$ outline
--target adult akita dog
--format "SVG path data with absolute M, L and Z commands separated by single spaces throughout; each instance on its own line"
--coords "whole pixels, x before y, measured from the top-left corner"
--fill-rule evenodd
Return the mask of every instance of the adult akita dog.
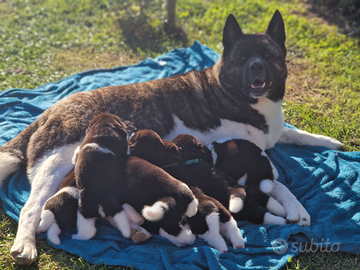
M 341 146 L 341 142 L 325 136 L 309 134 L 303 131 L 285 128 L 281 107 L 284 94 L 287 71 L 285 60 L 286 55 L 284 23 L 280 13 L 276 10 L 265 34 L 243 34 L 235 18 L 231 14 L 227 19 L 223 34 L 224 51 L 221 57 L 215 65 L 202 71 L 193 71 L 179 76 L 131 85 L 105 87 L 88 92 L 77 93 L 63 99 L 47 110 L 32 124 L 17 136 L 0 148 L 0 181 L 23 166 L 27 166 L 27 172 L 31 185 L 31 195 L 21 212 L 16 239 L 10 253 L 19 264 L 30 264 L 36 260 L 35 232 L 39 222 L 42 207 L 46 200 L 56 192 L 61 182 L 74 166 L 71 161 L 75 149 L 82 141 L 90 121 L 94 116 L 105 112 L 117 115 L 126 123 L 129 135 L 133 130 L 152 129 L 165 139 L 172 140 L 176 135 L 184 133 L 194 135 L 205 145 L 222 138 L 245 139 L 251 141 L 264 150 L 272 147 L 277 143 L 293 143 L 301 145 L 317 145 L 335 149 Z M 286 207 L 288 220 L 303 225 L 310 225 L 310 217 L 304 208 L 284 185 L 276 182 L 271 195 Z

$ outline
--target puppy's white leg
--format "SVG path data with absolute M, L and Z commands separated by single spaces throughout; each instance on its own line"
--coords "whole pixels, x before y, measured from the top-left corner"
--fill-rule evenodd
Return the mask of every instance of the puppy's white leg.
M 196 237 L 191 231 L 188 225 L 187 224 L 185 225 L 180 225 L 181 229 L 181 232 L 176 236 L 168 234 L 166 231 L 161 228 L 160 227 L 159 233 L 161 236 L 167 239 L 173 243 L 175 245 L 179 247 L 182 247 L 186 245 L 190 245 L 194 243 L 196 239 Z
M 72 234 L 72 239 L 81 240 L 88 240 L 94 237 L 96 233 L 96 229 L 95 224 L 96 219 L 94 218 L 85 218 L 78 210 L 77 215 L 77 227 L 78 233 L 73 235 Z
M 268 201 L 266 206 L 267 210 L 271 212 L 272 213 L 277 216 L 286 217 L 287 213 L 286 214 L 286 209 L 276 200 L 272 197 L 270 197 Z
M 137 224 L 141 225 L 144 221 L 144 217 L 143 217 L 130 205 L 126 203 L 127 204 L 123 204 L 122 206 L 126 213 L 129 219 L 130 220 Z
M 221 254 L 226 253 L 228 250 L 227 246 L 224 239 L 222 237 L 219 233 L 217 234 L 213 234 L 208 231 L 207 232 L 201 235 L 197 235 L 200 236 L 198 237 L 204 239 L 209 245 L 217 250 Z
M 51 242 L 55 245 L 60 245 L 61 242 L 59 236 L 61 232 L 61 230 L 56 222 L 54 222 L 50 227 L 47 233 L 47 236 L 50 242 Z
M 342 145 L 343 144 L 339 141 L 330 137 L 316 134 L 309 133 L 305 131 L 297 129 L 293 129 L 285 127 L 284 128 L 280 138 L 277 143 L 290 144 L 302 145 L 319 146 L 323 146 L 334 150 L 339 149 Z
M 54 223 L 55 219 L 55 216 L 52 211 L 43 209 L 41 215 L 41 219 L 39 224 L 37 228 L 37 232 L 44 232 L 48 230 L 50 226 Z
M 71 160 L 74 150 L 79 143 L 65 146 L 53 150 L 49 152 L 36 162 L 34 166 L 28 170 L 28 175 L 31 185 L 31 192 L 28 200 L 21 211 L 16 238 L 14 244 L 11 249 L 11 254 L 17 263 L 27 265 L 32 263 L 36 260 L 37 252 L 35 242 L 35 232 L 40 220 L 40 216 L 42 208 L 47 199 L 55 193 L 60 185 L 61 182 L 73 167 Z
M 268 212 L 266 212 L 264 216 L 264 219 L 263 224 L 266 225 L 272 224 L 279 225 L 286 225 L 287 223 L 285 219 L 281 217 L 276 216 Z
M 118 229 L 122 234 L 124 238 L 130 238 L 131 232 L 130 222 L 128 217 L 125 211 L 124 210 L 114 215 L 113 219 Z
M 242 248 L 245 247 L 244 241 L 236 222 L 232 217 L 228 222 L 220 224 L 220 230 L 221 234 L 225 236 L 232 244 L 234 249 Z
M 274 187 L 272 191 L 269 195 L 275 198 L 285 209 L 287 213 L 286 220 L 290 223 L 296 223 L 302 226 L 310 226 L 311 218 L 307 211 L 303 206 L 290 191 L 286 186 L 277 181 L 274 181 Z

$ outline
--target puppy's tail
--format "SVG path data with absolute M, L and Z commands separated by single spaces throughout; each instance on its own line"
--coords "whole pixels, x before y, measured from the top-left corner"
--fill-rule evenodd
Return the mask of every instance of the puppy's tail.
M 187 208 L 187 211 L 185 212 L 185 216 L 190 217 L 194 216 L 197 213 L 198 201 L 194 196 L 194 198 L 190 203 Z
M 235 187 L 230 189 L 229 204 L 229 211 L 232 213 L 236 213 L 240 212 L 243 208 L 244 206 L 244 202 L 246 195 L 245 188 L 241 187 Z
M 38 128 L 38 121 L 36 121 L 20 133 L 13 139 L 7 142 L 7 143 L 0 147 L 0 186 L 5 178 L 11 174 L 17 171 L 22 165 L 26 165 L 27 160 L 26 153 L 27 146 L 31 136 Z
M 167 212 L 176 205 L 175 199 L 171 197 L 166 197 L 157 201 L 152 205 L 150 206 L 146 205 L 142 210 L 142 214 L 144 218 L 150 221 L 155 222 L 161 220 L 164 216 L 166 212 Z

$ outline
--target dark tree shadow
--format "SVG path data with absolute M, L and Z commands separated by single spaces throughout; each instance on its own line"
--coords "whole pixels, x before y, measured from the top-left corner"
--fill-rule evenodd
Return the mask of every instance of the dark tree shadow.
M 142 1 L 143 5 L 140 5 L 140 11 L 136 12 L 131 11 L 131 9 L 126 9 L 124 15 L 117 20 L 119 26 L 122 31 L 123 41 L 134 51 L 138 51 L 136 50 L 159 52 L 163 51 L 169 44 L 173 44 L 175 46 L 188 46 L 188 39 L 187 35 L 183 29 L 175 24 L 172 20 L 170 24 L 165 20 L 161 23 L 154 21 L 149 14 L 154 11 L 154 7 L 150 8 L 148 5 L 149 1 Z M 162 7 L 156 7 L 156 12 L 164 14 L 166 10 L 158 10 Z
M 360 40 L 360 0 L 309 0 L 309 10 L 325 20 L 331 24 L 337 25 L 344 34 L 351 36 L 356 37 Z

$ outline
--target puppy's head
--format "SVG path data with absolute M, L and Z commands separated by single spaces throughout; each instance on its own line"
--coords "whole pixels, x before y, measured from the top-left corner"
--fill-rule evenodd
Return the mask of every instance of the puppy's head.
M 203 146 L 197 138 L 191 135 L 185 134 L 181 134 L 174 138 L 173 142 L 179 147 L 181 148 L 181 152 L 183 160 L 186 161 L 186 160 L 199 158 L 203 160 L 212 164 L 213 161 L 212 158 L 211 152 L 207 147 Z
M 160 136 L 155 132 L 151 130 L 147 129 L 143 129 L 136 132 L 132 134 L 130 138 L 129 137 L 128 142 L 130 149 L 130 154 L 144 159 L 152 163 L 156 164 L 157 158 L 159 154 L 163 153 L 165 147 L 163 142 Z
M 167 165 L 173 163 L 179 162 L 182 160 L 182 156 L 181 151 L 182 151 L 181 147 L 178 147 L 175 143 L 165 140 L 163 140 L 163 141 L 165 148 L 163 155 L 163 165 Z
M 87 137 L 88 136 L 92 136 L 96 137 L 101 136 L 112 136 L 117 137 L 123 140 L 126 140 L 127 136 L 126 130 L 126 126 L 125 125 L 119 117 L 113 114 L 105 113 L 103 113 L 96 116 L 91 120 L 88 128 L 86 132 Z
M 88 128 L 86 131 L 86 135 L 84 140 L 80 147 L 75 151 L 75 155 L 73 161 L 74 162 L 76 161 L 76 157 L 82 149 L 82 146 L 88 143 L 96 143 L 114 152 L 118 156 L 125 156 L 127 153 L 128 144 L 127 143 L 127 137 L 126 126 L 118 116 L 111 114 L 107 113 L 103 113 L 96 116 L 91 120 Z

